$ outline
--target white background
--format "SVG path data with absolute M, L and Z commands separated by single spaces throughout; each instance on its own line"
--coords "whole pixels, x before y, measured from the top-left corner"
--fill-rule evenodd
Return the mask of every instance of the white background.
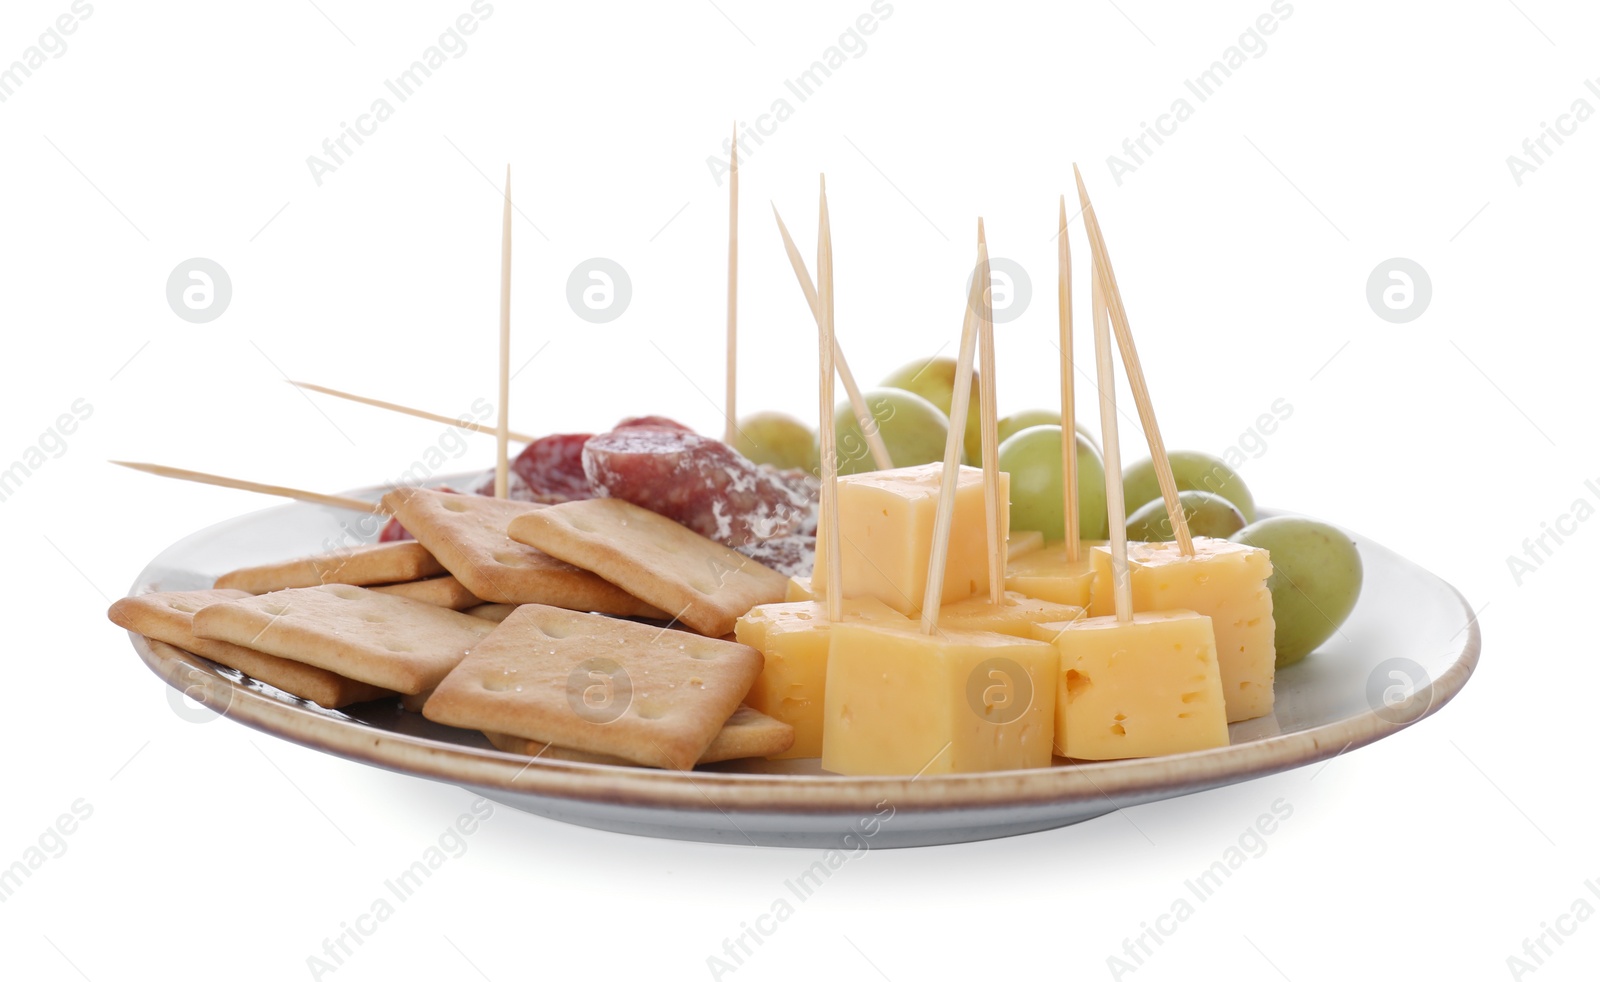
M 784 89 L 870 7 L 868 1 L 496 5 L 460 58 L 449 61 L 319 188 L 305 163 L 463 12 L 469 2 L 96 3 L 67 46 L 0 105 L 0 317 L 6 345 L 0 467 L 21 456 L 80 397 L 94 414 L 1 508 L 6 632 L 0 865 L 14 860 L 80 798 L 94 813 L 0 910 L 0 946 L 14 978 L 292 978 L 472 801 L 467 792 L 343 762 L 222 721 L 187 723 L 102 612 L 151 556 L 188 531 L 268 503 L 250 494 L 163 482 L 104 463 L 136 458 L 331 491 L 392 478 L 437 439 L 440 427 L 295 392 L 285 374 L 455 413 L 493 392 L 501 171 L 512 162 L 516 203 L 515 352 L 514 426 L 538 431 L 600 428 L 627 414 L 663 413 L 718 432 L 727 200 L 707 169 L 734 118 L 751 121 L 784 95 L 795 111 L 743 166 L 743 406 L 814 414 L 814 337 L 767 210 L 775 200 L 809 255 L 818 171 L 827 172 L 835 233 L 839 336 L 865 381 L 955 341 L 979 214 L 993 249 L 1032 272 L 1034 304 L 999 332 L 1002 413 L 1054 400 L 1054 211 L 1077 160 L 1095 193 L 1170 446 L 1224 451 L 1279 397 L 1295 411 L 1243 471 L 1260 500 L 1356 528 L 1452 580 L 1482 612 L 1484 662 L 1458 701 L 1411 731 L 1316 767 L 1008 841 L 869 854 L 839 872 L 730 978 L 914 979 L 1028 973 L 1090 979 L 1279 797 L 1294 813 L 1240 872 L 1133 975 L 1140 979 L 1505 978 L 1508 956 L 1570 909 L 1600 869 L 1593 824 L 1594 557 L 1600 522 L 1589 522 L 1519 585 L 1506 563 L 1600 478 L 1594 431 L 1594 225 L 1600 121 L 1588 121 L 1518 186 L 1505 159 L 1582 96 L 1600 68 L 1593 6 L 1549 0 L 1331 4 L 1297 0 L 1266 46 L 1119 186 L 1105 159 L 1161 112 L 1269 7 L 1269 1 L 923 5 L 897 0 L 860 53 L 802 104 Z M 709 977 L 707 961 L 816 857 L 805 852 L 676 843 L 593 832 L 501 809 L 335 976 L 339 978 Z M 607 326 L 580 321 L 565 304 L 567 273 L 591 256 L 612 257 L 632 274 L 633 305 Z M 178 320 L 164 299 L 168 273 L 198 255 L 232 274 L 232 306 L 206 326 Z M 1379 320 L 1364 298 L 1368 273 L 1398 255 L 1430 271 L 1432 305 L 1409 325 Z M 21 55 L 69 3 L 11 0 L 0 9 L 0 66 Z M 1600 923 L 1564 920 L 1574 930 L 1536 978 L 1590 978 L 1600 959 Z M 460 464 L 488 465 L 488 440 Z

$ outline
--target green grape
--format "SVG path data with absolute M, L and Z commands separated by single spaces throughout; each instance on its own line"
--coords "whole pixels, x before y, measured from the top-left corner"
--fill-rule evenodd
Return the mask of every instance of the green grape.
M 1199 451 L 1175 451 L 1168 454 L 1174 479 L 1178 491 L 1192 490 L 1207 491 L 1221 496 L 1236 506 L 1247 522 L 1254 522 L 1256 515 L 1254 500 L 1247 486 L 1234 470 L 1217 457 Z M 1123 476 L 1125 505 L 1131 512 L 1162 496 L 1152 460 L 1146 458 L 1126 468 Z
M 1179 493 L 1179 501 L 1191 535 L 1227 538 L 1245 527 L 1247 523 L 1238 508 L 1222 496 L 1203 491 L 1186 490 Z M 1137 509 L 1127 520 L 1127 535 L 1129 540 L 1150 542 L 1173 541 L 1176 537 L 1164 501 L 1159 497 Z
M 915 393 L 934 405 L 948 418 L 952 403 L 956 373 L 958 366 L 956 359 L 945 357 L 913 361 L 898 369 L 884 379 L 881 386 Z M 970 404 L 964 434 L 965 460 L 976 465 L 981 459 L 981 434 L 978 372 L 974 369 L 970 384 Z M 897 456 L 895 461 L 898 466 L 901 462 Z
M 781 469 L 797 468 L 809 471 L 816 470 L 819 463 L 817 437 L 814 431 L 799 419 L 780 412 L 764 411 L 745 416 L 739 420 L 732 446 L 738 452 L 756 464 L 768 464 Z
M 943 460 L 949 428 L 947 416 L 926 399 L 905 390 L 887 388 L 864 391 L 863 400 L 896 468 Z M 836 450 L 840 474 L 861 473 L 877 469 L 861 427 L 854 418 L 850 404 L 846 401 L 835 408 Z
M 1248 526 L 1231 536 L 1232 541 L 1267 549 L 1274 569 L 1268 584 L 1272 594 L 1277 668 L 1282 668 L 1302 660 L 1336 632 L 1355 606 L 1362 586 L 1362 563 L 1355 544 L 1339 529 L 1311 519 L 1287 516 L 1264 519 Z
M 1065 538 L 1061 441 L 1062 437 L 1060 425 L 1042 425 L 1025 429 L 1011 436 L 999 447 L 999 467 L 1010 475 L 1011 529 L 1042 532 L 1048 542 Z M 1080 512 L 1079 519 L 1080 537 L 1086 540 L 1103 540 L 1109 537 L 1104 488 L 1105 476 L 1099 452 L 1080 434 L 1076 439 Z
M 1059 412 L 1051 410 L 1031 409 L 1012 414 L 999 419 L 997 427 L 998 433 L 998 442 L 1002 443 L 1021 430 L 1038 425 L 1061 425 L 1061 417 Z M 1077 422 L 1076 427 L 1078 434 L 1099 450 L 1098 440 L 1092 430 L 1082 422 Z

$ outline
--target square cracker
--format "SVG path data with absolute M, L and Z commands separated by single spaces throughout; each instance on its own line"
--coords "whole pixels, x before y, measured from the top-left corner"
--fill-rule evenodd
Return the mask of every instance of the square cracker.
M 743 699 L 763 666 L 762 654 L 747 646 L 632 622 L 531 603 L 518 608 L 440 683 L 422 711 L 427 718 L 443 724 L 500 733 L 653 766 L 689 770 L 701 758 Z
M 733 631 L 736 619 L 756 605 L 783 601 L 786 593 L 787 577 L 669 519 L 620 499 L 598 498 L 550 506 L 522 514 L 510 522 L 510 537 L 595 573 L 632 594 L 664 610 L 704 635 L 719 638 Z
M 539 504 L 407 488 L 386 493 L 382 501 L 405 529 L 429 549 L 466 588 L 482 601 L 498 603 L 538 603 L 614 615 L 666 619 L 668 615 L 594 574 L 508 538 L 507 529 L 513 518 L 546 507 Z
M 728 720 L 698 761 L 703 764 L 754 757 L 767 757 L 784 752 L 792 746 L 795 736 L 794 727 L 742 704 Z M 600 764 L 629 765 L 629 761 L 618 757 L 584 752 L 487 730 L 484 735 L 494 747 L 505 752 L 548 759 Z
M 414 541 L 366 544 L 287 561 L 243 568 L 221 575 L 214 584 L 217 589 L 238 589 L 255 594 L 334 583 L 361 585 L 398 583 L 444 574 L 444 568 L 423 545 Z
M 404 693 L 418 693 L 434 686 L 494 627 L 492 623 L 451 610 L 354 586 L 336 584 L 243 598 L 203 607 L 194 617 L 194 630 L 199 636 L 242 645 Z
M 193 630 L 193 615 L 204 606 L 251 596 L 242 590 L 202 590 L 178 592 L 152 593 L 120 599 L 110 607 L 109 619 L 125 629 L 191 652 L 295 696 L 331 709 L 393 695 L 392 691 L 344 677 L 327 670 L 284 659 L 233 644 L 197 637 Z
M 413 599 L 436 606 L 461 611 L 479 605 L 483 602 L 470 592 L 455 576 L 447 575 L 406 582 L 381 585 L 369 587 L 376 592 Z

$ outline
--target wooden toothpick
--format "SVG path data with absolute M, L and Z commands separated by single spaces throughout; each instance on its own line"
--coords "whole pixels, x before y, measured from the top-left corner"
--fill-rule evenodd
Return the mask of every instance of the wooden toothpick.
M 738 274 L 738 131 L 735 120 L 731 150 L 731 163 L 729 193 L 728 267 L 726 324 L 725 413 L 726 424 L 724 442 L 733 445 L 738 434 L 736 397 L 737 393 L 737 296 Z
M 1059 200 L 1058 233 L 1058 315 L 1059 345 L 1061 354 L 1060 377 L 1065 558 L 1070 564 L 1080 561 L 1080 509 L 1076 444 L 1077 444 L 1074 383 L 1071 262 L 1065 198 L 1062 194 Z
M 389 514 L 381 503 L 232 478 L 207 473 L 148 463 L 120 461 L 110 461 L 110 463 L 157 476 L 189 482 L 247 491 L 331 507 L 384 515 Z
M 480 424 L 470 420 L 455 418 L 404 405 L 355 394 L 311 383 L 290 380 L 289 384 L 301 389 L 315 392 L 393 412 L 432 421 L 475 432 L 493 435 L 498 434 L 498 427 Z M 537 438 L 514 430 L 508 432 L 508 439 L 523 443 L 533 443 Z
M 1092 250 L 1095 279 L 1102 287 L 1111 322 L 1148 444 L 1157 478 L 1180 551 L 1185 556 L 1195 556 L 1193 543 L 1179 498 L 1170 463 L 1155 416 L 1153 406 L 1104 239 L 1081 175 L 1074 163 L 1074 174 Z
M 835 334 L 833 345 L 833 356 L 839 379 L 844 387 L 855 417 L 862 430 L 877 469 L 884 470 L 893 468 L 892 460 L 873 417 L 868 409 L 841 347 Z M 803 260 L 774 204 L 773 210 L 788 257 L 809 307 L 820 329 L 821 319 L 817 293 Z
M 842 616 L 842 567 L 837 490 L 838 467 L 833 415 L 835 364 L 833 262 L 830 225 L 824 176 L 820 180 L 818 246 L 819 400 L 821 475 L 820 503 L 822 528 L 826 529 L 825 610 L 829 621 L 839 621 Z
M 979 261 L 975 275 L 981 282 L 978 328 L 980 363 L 980 436 L 988 552 L 990 602 L 998 607 L 1002 600 L 1006 560 L 1004 539 L 1000 530 L 1000 487 L 998 457 L 996 375 L 992 296 L 992 278 L 982 218 L 979 222 Z
M 495 483 L 495 498 L 507 499 L 509 488 L 509 467 L 508 452 L 509 428 L 511 259 L 512 225 L 511 172 L 509 164 L 506 170 L 505 197 L 503 212 L 499 339 L 499 366 L 498 383 L 499 389 Z
M 931 636 L 937 629 L 958 484 L 966 421 L 970 408 L 971 386 L 958 384 L 954 387 L 940 492 L 937 507 L 921 616 L 921 632 Z M 955 378 L 970 379 L 976 352 L 978 309 L 987 285 L 975 274 L 968 296 L 964 316 Z M 987 257 L 986 248 L 979 243 L 979 266 Z
M 1115 615 L 1120 623 L 1132 621 L 1131 584 L 1127 556 L 1126 511 L 1123 493 L 1115 389 L 1115 376 L 1110 337 L 1110 327 L 1100 278 L 1096 274 L 1092 284 L 1093 324 L 1105 472 L 1105 485 L 1109 523 Z M 1097 256 L 1090 265 L 1098 263 Z

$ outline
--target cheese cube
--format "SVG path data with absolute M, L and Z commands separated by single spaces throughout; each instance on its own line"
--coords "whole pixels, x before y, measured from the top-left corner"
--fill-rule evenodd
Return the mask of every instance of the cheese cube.
M 820 757 L 822 749 L 824 698 L 831 626 L 823 603 L 808 602 L 759 605 L 736 622 L 736 640 L 762 651 L 765 665 L 744 700 L 752 708 L 791 725 L 795 730 L 795 742 L 777 758 Z M 844 623 L 898 622 L 908 623 L 902 615 L 872 597 L 842 601 Z
M 1069 621 L 1084 615 L 1084 607 L 1041 600 L 1006 590 L 999 605 L 992 604 L 987 593 L 941 607 L 938 620 L 939 630 L 983 631 L 1010 635 L 1023 638 L 1033 638 L 1032 628 L 1039 623 Z
M 1058 655 L 1054 645 L 994 633 L 942 631 L 928 637 L 911 624 L 834 624 L 827 671 L 821 767 L 829 772 L 850 775 L 918 775 L 926 773 L 964 773 L 1043 767 L 1051 763 Z
M 1175 542 L 1127 544 L 1134 611 L 1185 609 L 1209 616 L 1212 620 L 1229 723 L 1259 717 L 1273 711 L 1275 667 L 1274 626 L 1271 595 L 1266 583 L 1273 570 L 1266 550 L 1215 538 L 1195 537 L 1195 557 L 1184 557 Z M 1101 547 L 1092 551 L 1095 587 L 1089 610 L 1091 617 L 1113 613 L 1109 549 Z
M 926 585 L 943 464 L 932 464 L 841 476 L 838 480 L 838 503 L 843 595 L 847 597 L 873 596 L 906 615 L 919 614 Z M 980 468 L 960 467 L 941 602 L 950 603 L 967 598 L 988 585 L 987 529 L 982 472 Z M 828 529 L 819 530 L 812 589 L 817 597 L 825 595 Z M 1000 537 L 1006 539 L 1009 525 L 1009 474 L 1000 472 Z
M 1042 549 L 1044 545 L 1043 533 L 1036 530 L 1013 530 L 1007 542 L 1007 557 L 1008 561 Z
M 785 602 L 809 601 L 816 598 L 811 589 L 811 576 L 791 576 L 787 582 Z
M 1091 562 L 1091 549 L 1102 542 L 1083 541 L 1078 562 L 1068 562 L 1063 543 L 1048 543 L 1040 550 L 1021 555 L 1008 561 L 1005 584 L 1007 589 L 1038 599 L 1088 608 L 1090 603 L 1095 573 Z
M 1138 612 L 1130 623 L 1119 623 L 1115 616 L 1084 618 L 1063 624 L 1040 626 L 1041 634 L 1055 630 L 1055 644 L 1060 656 L 1054 736 L 1057 752 L 1074 759 L 1097 760 L 1155 756 L 1224 747 L 1229 744 L 1225 706 L 1210 618 L 1188 611 Z

